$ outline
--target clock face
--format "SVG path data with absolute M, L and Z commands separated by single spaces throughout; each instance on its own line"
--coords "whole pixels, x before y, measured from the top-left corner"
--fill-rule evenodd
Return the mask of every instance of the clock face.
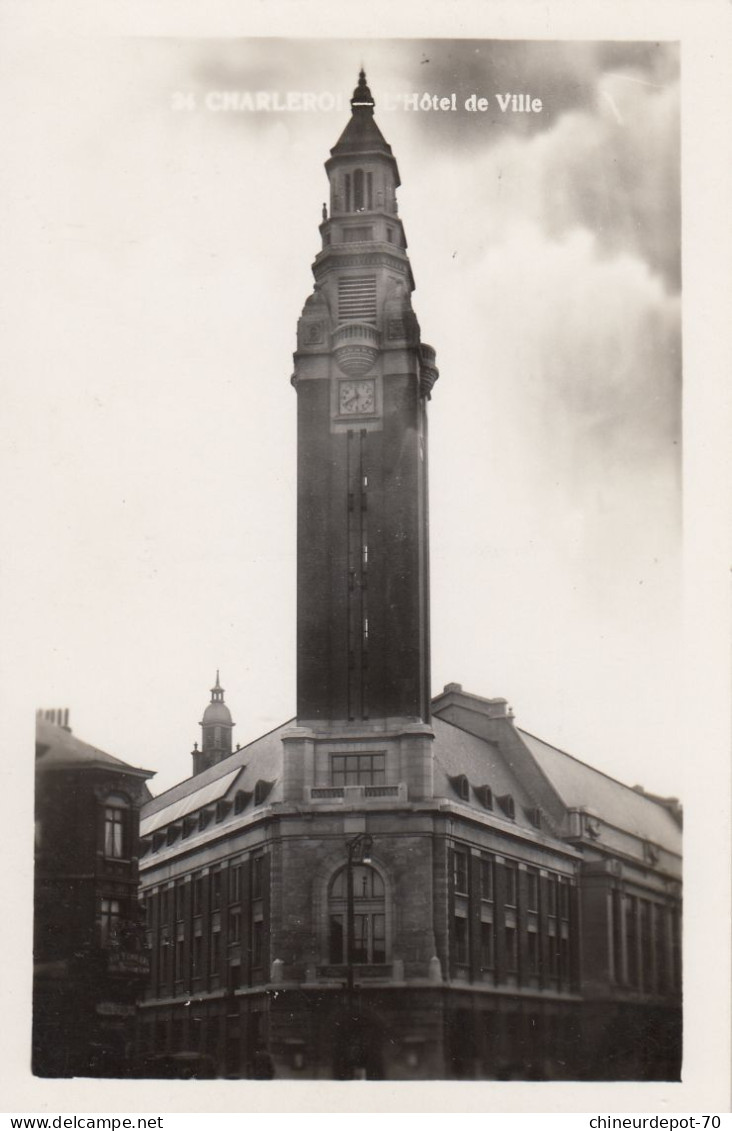
M 345 381 L 339 385 L 339 413 L 349 415 L 373 413 L 375 409 L 375 382 L 368 380 L 351 382 Z

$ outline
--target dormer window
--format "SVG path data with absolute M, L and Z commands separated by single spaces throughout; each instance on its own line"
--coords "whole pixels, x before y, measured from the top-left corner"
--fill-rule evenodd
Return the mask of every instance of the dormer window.
M 249 801 L 252 797 L 252 792 L 240 790 L 236 792 L 234 800 L 234 810 L 235 814 L 240 814 L 246 807 Z
M 515 805 L 513 797 L 509 794 L 507 794 L 497 798 L 497 801 L 504 814 L 511 819 L 515 819 Z
M 254 805 L 256 806 L 262 804 L 269 794 L 273 786 L 274 782 L 266 781 L 261 779 L 255 784 L 254 797 Z
M 226 800 L 221 800 L 216 803 L 215 819 L 217 823 L 222 821 L 231 809 L 231 802 Z
M 542 815 L 542 811 L 540 807 L 536 806 L 536 807 L 527 808 L 525 811 L 527 817 L 531 824 L 538 829 L 541 828 Z
M 493 810 L 493 798 L 492 791 L 488 785 L 474 786 L 474 793 L 479 802 L 486 810 Z
M 450 782 L 452 787 L 459 798 L 464 801 L 469 801 L 470 787 L 466 775 L 462 774 L 450 778 Z

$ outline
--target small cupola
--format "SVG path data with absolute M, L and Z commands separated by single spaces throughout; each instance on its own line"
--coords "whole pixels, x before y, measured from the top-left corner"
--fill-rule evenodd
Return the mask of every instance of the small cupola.
M 230 711 L 224 700 L 224 690 L 220 684 L 219 672 L 217 669 L 215 685 L 211 689 L 211 699 L 204 712 L 200 725 L 202 729 L 201 751 L 193 751 L 194 774 L 199 773 L 229 756 L 232 752 L 232 734 L 234 725 Z

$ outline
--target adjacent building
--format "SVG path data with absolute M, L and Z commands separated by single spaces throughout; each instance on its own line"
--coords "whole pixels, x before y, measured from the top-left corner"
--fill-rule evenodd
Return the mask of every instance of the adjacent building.
M 138 903 L 138 840 L 140 808 L 151 797 L 146 782 L 152 775 L 74 737 L 68 725 L 68 711 L 39 712 L 36 721 L 36 810 L 33 1018 L 33 1072 L 40 1076 L 120 1076 L 128 1071 L 134 1051 L 135 1004 L 146 983 L 149 967 Z
M 144 1053 L 187 1051 L 211 1055 L 222 1075 L 341 1079 L 677 1079 L 680 1071 L 680 816 L 678 804 L 629 788 L 519 729 L 505 700 L 481 698 L 452 683 L 434 700 L 430 692 L 427 409 L 438 374 L 434 349 L 423 342 L 411 299 L 414 283 L 397 206 L 398 165 L 374 118 L 374 102 L 362 71 L 352 101 L 352 116 L 326 162 L 331 199 L 323 211 L 313 289 L 298 324 L 293 381 L 298 415 L 297 716 L 244 748 L 232 749 L 233 724 L 217 674 L 188 779 L 144 805 L 140 873 L 152 974 L 140 1012 L 140 1042 Z

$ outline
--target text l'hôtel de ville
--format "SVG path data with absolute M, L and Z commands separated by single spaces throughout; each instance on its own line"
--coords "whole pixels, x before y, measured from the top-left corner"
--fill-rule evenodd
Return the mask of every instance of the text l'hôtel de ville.
M 439 95 L 425 92 L 408 94 L 386 95 L 381 99 L 386 110 L 396 110 L 457 112 L 459 109 L 470 112 L 486 112 L 496 104 L 502 113 L 541 113 L 543 109 L 543 100 L 528 93 L 497 93 L 492 96 L 482 96 L 472 92 L 466 99 L 453 92 L 449 95 Z

